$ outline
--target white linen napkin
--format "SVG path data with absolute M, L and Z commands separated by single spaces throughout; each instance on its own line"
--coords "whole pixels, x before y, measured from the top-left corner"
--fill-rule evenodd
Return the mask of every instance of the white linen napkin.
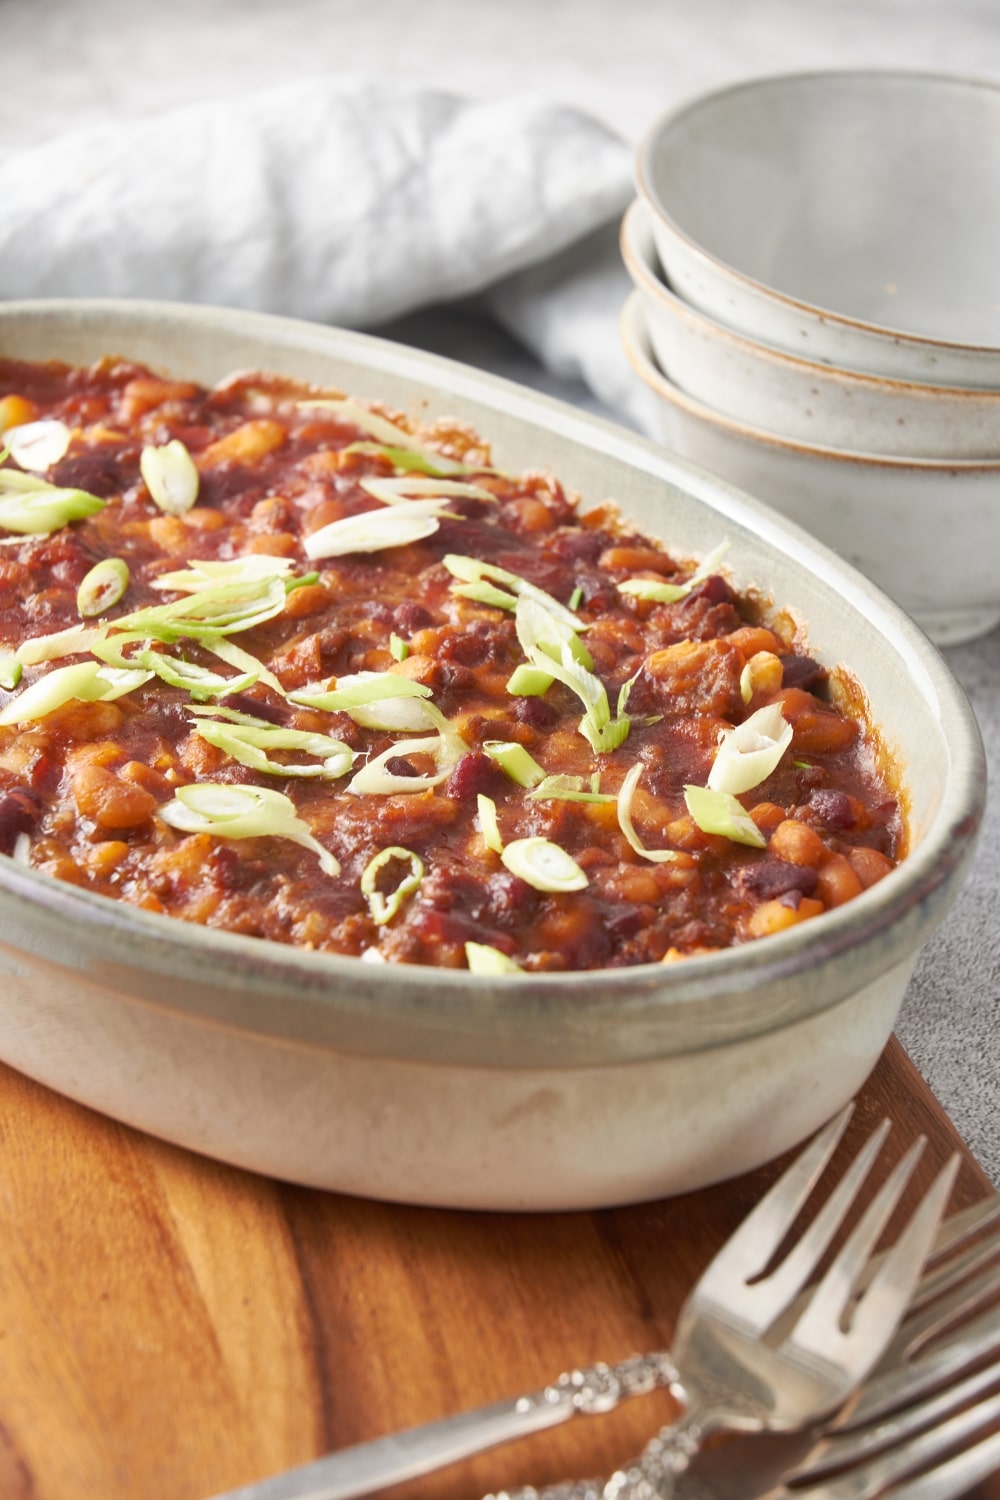
M 319 78 L 230 101 L 190 106 L 151 118 L 94 125 L 36 147 L 0 152 L 0 298 L 75 296 L 163 298 L 251 308 L 355 328 L 372 328 L 416 308 L 487 292 L 486 304 L 552 371 L 582 377 L 605 401 L 627 400 L 616 323 L 627 285 L 617 253 L 607 253 L 631 190 L 631 153 L 604 126 L 579 111 L 534 97 L 485 102 L 363 78 Z

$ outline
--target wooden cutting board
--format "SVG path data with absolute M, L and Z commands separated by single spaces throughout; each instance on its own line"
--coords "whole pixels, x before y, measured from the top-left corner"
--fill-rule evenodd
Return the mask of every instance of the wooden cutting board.
M 699 1271 L 777 1173 L 777 1165 L 695 1195 L 626 1209 L 544 1216 L 461 1213 L 390 1206 L 288 1186 L 203 1159 L 129 1130 L 0 1067 L 0 1500 L 196 1500 L 314 1458 L 327 1450 L 466 1407 L 538 1388 L 565 1368 L 669 1345 L 677 1310 Z M 470 1500 L 502 1485 L 613 1471 L 672 1413 L 664 1392 L 635 1400 L 611 1416 L 578 1421 L 391 1492 L 396 1499 Z M 885 1113 L 895 1122 L 896 1154 L 921 1130 L 931 1141 L 918 1180 L 923 1186 L 953 1148 L 966 1157 L 952 1203 L 959 1208 L 984 1195 L 990 1186 L 899 1046 L 893 1040 L 860 1098 L 844 1157 Z M 996 1476 L 972 1493 L 1000 1500 Z

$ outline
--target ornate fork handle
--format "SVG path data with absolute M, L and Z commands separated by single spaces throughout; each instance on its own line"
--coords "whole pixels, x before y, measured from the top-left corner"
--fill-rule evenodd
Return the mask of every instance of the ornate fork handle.
M 641 1455 L 616 1472 L 608 1480 L 595 1478 L 559 1482 L 539 1488 L 530 1485 L 485 1496 L 483 1500 L 669 1500 L 677 1476 L 685 1470 L 700 1447 L 702 1434 L 697 1420 L 685 1413 L 674 1423 L 664 1427 L 648 1442 Z M 679 1380 L 675 1377 L 662 1382 L 680 1391 Z

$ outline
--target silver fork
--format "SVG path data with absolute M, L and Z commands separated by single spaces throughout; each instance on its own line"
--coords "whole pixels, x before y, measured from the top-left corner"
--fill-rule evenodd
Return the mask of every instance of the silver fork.
M 889 1125 L 886 1120 L 868 1139 L 825 1204 L 772 1271 L 767 1270 L 826 1167 L 848 1122 L 850 1106 L 812 1141 L 717 1255 L 681 1309 L 672 1354 L 680 1376 L 672 1389 L 683 1404 L 681 1419 L 658 1432 L 639 1461 L 608 1481 L 603 1500 L 657 1500 L 672 1493 L 674 1480 L 713 1431 L 787 1431 L 807 1426 L 838 1408 L 878 1361 L 903 1317 L 933 1242 L 958 1165 L 956 1156 L 942 1169 L 887 1255 L 866 1275 L 876 1243 L 898 1203 L 925 1143 L 918 1139 L 893 1170 L 814 1289 L 799 1305 L 790 1327 L 783 1315 L 798 1298 L 843 1222 L 882 1147 Z M 570 1488 L 565 1500 L 578 1500 Z
M 776 1349 L 764 1351 L 762 1337 L 799 1292 L 843 1222 L 879 1152 L 888 1129 L 886 1121 L 867 1142 L 817 1218 L 777 1270 L 751 1288 L 747 1285 L 779 1246 L 834 1152 L 852 1111 L 849 1105 L 801 1154 L 712 1262 L 682 1311 L 676 1353 L 641 1356 L 618 1367 L 574 1372 L 537 1393 L 345 1449 L 280 1475 L 216 1496 L 214 1500 L 352 1500 L 468 1457 L 498 1443 L 547 1428 L 578 1413 L 608 1411 L 624 1397 L 668 1384 L 687 1405 L 676 1444 L 662 1435 L 654 1452 L 657 1475 L 672 1455 L 678 1471 L 706 1432 L 717 1426 L 760 1427 L 801 1424 L 832 1410 L 868 1371 L 895 1330 L 933 1240 L 958 1163 L 955 1157 L 940 1174 L 865 1290 L 846 1335 L 839 1327 L 840 1316 L 883 1228 L 903 1191 L 924 1143 L 917 1142 L 898 1165 L 807 1302 L 791 1336 Z
M 781 1437 L 741 1437 L 695 1457 L 690 1467 L 676 1477 L 672 1500 L 862 1500 L 881 1491 L 880 1484 L 914 1466 L 922 1454 L 929 1460 L 948 1443 L 968 1435 L 961 1419 L 905 1454 L 893 1452 L 882 1462 L 881 1452 L 936 1424 L 982 1393 L 1000 1385 L 1000 1195 L 995 1194 L 941 1224 L 931 1257 L 900 1327 L 867 1380 L 820 1431 L 814 1427 Z M 892 1490 L 893 1500 L 946 1500 L 996 1468 L 1000 1455 L 990 1442 L 934 1471 L 937 1490 Z M 602 1500 L 610 1491 L 610 1481 L 590 1479 L 496 1494 L 485 1500 Z M 836 1471 L 841 1490 L 817 1483 Z M 994 1363 L 966 1375 L 989 1356 Z M 790 1315 L 806 1304 L 800 1296 Z M 871 1280 L 872 1266 L 861 1285 Z M 813 1486 L 800 1489 L 806 1478 Z
M 1000 1467 L 1000 1363 L 994 1363 L 959 1383 L 902 1408 L 862 1432 L 823 1438 L 813 1451 L 804 1453 L 806 1439 L 778 1439 L 765 1454 L 767 1439 L 741 1437 L 701 1456 L 677 1481 L 674 1500 L 876 1500 L 953 1500 Z M 598 1500 L 603 1490 L 597 1483 L 590 1493 Z

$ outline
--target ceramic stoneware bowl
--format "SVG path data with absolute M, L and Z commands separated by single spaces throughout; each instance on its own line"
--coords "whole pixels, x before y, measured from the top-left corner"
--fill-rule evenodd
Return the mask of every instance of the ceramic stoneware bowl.
M 805 443 L 725 416 L 682 390 L 661 371 L 640 295 L 633 292 L 622 317 L 622 335 L 628 357 L 646 389 L 645 427 L 675 452 L 766 501 L 868 575 L 906 609 L 938 645 L 950 644 L 986 633 L 1000 623 L 1000 578 L 993 563 L 1000 546 L 1000 460 L 966 463 L 889 457 Z
M 906 457 L 958 460 L 1000 458 L 1000 392 L 904 381 L 859 373 L 789 355 L 729 329 L 676 296 L 661 277 L 655 248 L 652 217 L 644 204 L 636 199 L 624 218 L 621 236 L 623 259 L 642 300 L 645 320 L 659 366 L 678 389 L 726 417 L 793 439 L 829 448 Z
M 767 938 L 679 963 L 583 973 L 485 974 L 410 965 L 375 964 L 246 937 L 135 909 L 0 856 L 0 1058 L 29 1075 L 110 1115 L 189 1148 L 278 1177 L 341 1191 L 417 1203 L 514 1210 L 583 1208 L 679 1193 L 744 1171 L 799 1142 L 860 1087 L 887 1041 L 920 946 L 948 911 L 971 857 L 985 797 L 982 746 L 967 702 L 937 654 L 907 617 L 847 564 L 770 510 L 632 434 L 505 382 L 374 338 L 237 311 L 163 305 L 72 302 L 0 305 L 0 349 L 6 356 L 85 363 L 111 352 L 210 383 L 238 368 L 263 367 L 384 401 L 406 414 L 467 420 L 491 440 L 496 464 L 511 470 L 548 467 L 590 505 L 613 497 L 629 517 L 694 557 L 725 536 L 733 584 L 759 591 L 801 622 L 812 652 L 834 670 L 842 663 L 861 680 L 868 710 L 904 788 L 910 848 L 899 867 L 847 905 Z
M 735 331 L 804 358 L 898 379 L 1000 388 L 1000 299 L 996 295 L 995 246 L 1000 235 L 1000 89 L 989 83 L 929 74 L 882 71 L 833 71 L 753 79 L 697 98 L 655 121 L 639 147 L 637 166 L 639 193 L 651 211 L 657 250 L 671 287 L 684 300 Z

